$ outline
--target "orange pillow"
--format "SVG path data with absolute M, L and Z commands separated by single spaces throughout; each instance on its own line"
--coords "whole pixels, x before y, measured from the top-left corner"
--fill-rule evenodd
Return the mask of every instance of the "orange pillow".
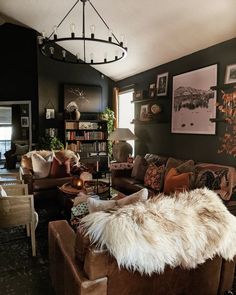
M 53 178 L 61 178 L 65 177 L 70 176 L 70 159 L 66 159 L 62 162 L 55 157 L 53 157 L 53 159 L 49 176 Z
M 191 172 L 179 174 L 175 168 L 171 168 L 167 174 L 164 181 L 164 193 L 166 194 L 170 194 L 176 192 L 182 192 L 185 190 L 189 190 L 190 184 L 190 180 Z

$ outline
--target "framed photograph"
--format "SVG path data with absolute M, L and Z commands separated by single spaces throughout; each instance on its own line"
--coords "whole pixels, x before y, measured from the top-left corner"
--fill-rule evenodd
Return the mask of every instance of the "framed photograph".
M 236 64 L 232 64 L 230 66 L 229 64 L 226 68 L 225 79 L 225 84 L 236 83 Z
M 49 108 L 51 109 L 47 108 L 46 111 L 46 119 L 55 119 L 55 109 Z
M 215 134 L 215 123 L 209 120 L 216 117 L 216 100 L 217 96 L 216 91 L 211 90 L 211 86 L 217 86 L 217 64 L 213 65 L 182 74 L 173 77 L 172 107 L 172 114 L 171 133 L 178 133 L 201 134 Z
M 91 113 L 98 112 L 102 112 L 104 107 L 103 105 L 102 96 L 102 90 L 101 86 L 91 85 L 64 85 L 64 109 L 67 109 L 66 108 L 70 102 L 74 102 L 77 104 L 79 112 L 86 112 Z
M 141 105 L 140 109 L 140 113 L 139 120 L 142 121 L 149 121 L 150 118 L 149 113 L 149 104 L 145 104 L 147 105 Z
M 156 91 L 156 83 L 150 83 L 149 86 L 149 97 L 151 98 L 155 97 Z
M 167 95 L 168 79 L 168 72 L 165 73 L 157 75 L 156 92 L 157 90 L 156 95 L 159 96 L 165 96 Z
M 29 127 L 29 117 L 22 116 L 21 119 L 21 127 Z
M 136 100 L 145 99 L 147 96 L 147 91 L 143 90 L 136 90 L 133 94 L 133 98 L 134 102 Z

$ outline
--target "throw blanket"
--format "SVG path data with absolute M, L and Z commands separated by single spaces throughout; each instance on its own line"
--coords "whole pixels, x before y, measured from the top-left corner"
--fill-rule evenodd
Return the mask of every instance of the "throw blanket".
M 92 242 L 97 244 L 99 248 L 107 248 L 110 253 L 116 258 L 118 265 L 133 271 L 138 271 L 142 274 L 162 273 L 167 265 L 173 268 L 179 266 L 186 268 L 194 268 L 199 264 L 204 263 L 207 259 L 212 258 L 216 255 L 221 256 L 227 260 L 232 260 L 236 252 L 236 219 L 226 208 L 217 194 L 206 188 L 202 188 L 172 196 L 159 195 L 152 199 L 123 207 L 116 210 L 98 212 L 90 214 L 82 219 L 82 225 L 87 234 Z

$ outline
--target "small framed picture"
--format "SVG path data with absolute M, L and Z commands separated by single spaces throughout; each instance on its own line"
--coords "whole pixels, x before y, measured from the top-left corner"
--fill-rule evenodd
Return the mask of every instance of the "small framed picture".
M 236 81 L 236 64 L 233 64 L 229 65 L 226 67 L 225 80 L 225 84 L 235 83 Z
M 55 109 L 51 109 L 47 108 L 46 111 L 46 119 L 54 119 L 55 117 Z
M 149 121 L 150 118 L 149 113 L 149 104 L 145 104 L 147 105 L 141 105 L 140 110 L 140 115 L 139 120 L 142 121 Z
M 29 117 L 27 117 L 23 116 L 22 118 L 21 116 L 21 127 L 29 127 Z
M 149 86 L 149 97 L 151 98 L 155 97 L 156 91 L 156 83 L 150 83 Z
M 165 96 L 167 95 L 168 79 L 168 72 L 165 73 L 157 75 L 157 82 L 156 84 L 157 96 Z

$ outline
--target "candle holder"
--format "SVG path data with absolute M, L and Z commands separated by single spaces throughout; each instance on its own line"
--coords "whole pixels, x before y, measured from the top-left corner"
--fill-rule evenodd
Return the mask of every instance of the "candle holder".
M 78 177 L 74 176 L 72 179 L 71 185 L 73 186 L 71 187 L 78 188 L 76 189 L 81 190 L 83 187 L 83 180 Z

